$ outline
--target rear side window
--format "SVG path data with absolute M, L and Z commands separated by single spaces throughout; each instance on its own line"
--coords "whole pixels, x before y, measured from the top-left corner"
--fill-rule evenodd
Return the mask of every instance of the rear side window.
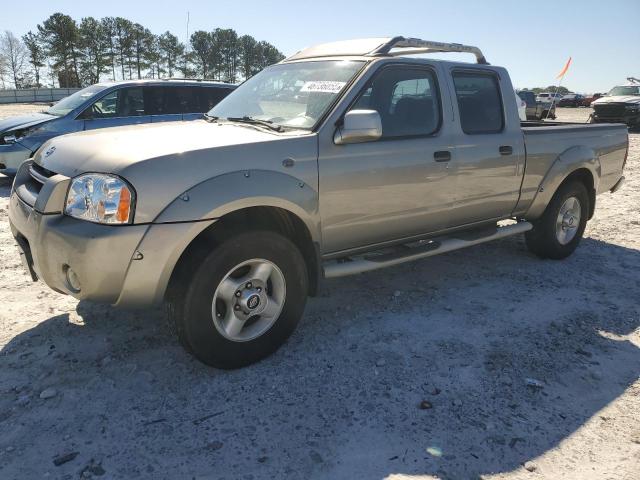
M 202 112 L 208 112 L 233 90 L 229 88 L 209 87 L 199 87 L 200 95 L 200 101 L 201 107 L 199 111 Z
M 157 87 L 145 87 L 144 90 L 145 110 L 148 115 L 160 115 L 181 114 L 179 106 L 175 95 L 172 94 L 173 89 L 170 87 Z
M 484 73 L 456 72 L 453 76 L 462 130 L 468 134 L 481 134 L 498 133 L 504 129 L 504 118 L 500 91 L 497 78 L 493 75 Z
M 382 138 L 392 138 L 430 135 L 438 130 L 440 123 L 440 100 L 435 77 L 431 70 L 417 68 L 406 66 L 394 66 L 385 68 L 375 76 L 369 87 L 364 90 L 352 109 L 372 109 L 379 112 L 382 123 Z

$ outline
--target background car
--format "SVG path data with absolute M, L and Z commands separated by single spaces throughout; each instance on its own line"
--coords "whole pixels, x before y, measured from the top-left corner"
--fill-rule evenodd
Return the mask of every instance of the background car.
M 551 106 L 551 102 L 539 102 L 536 100 L 536 96 L 534 92 L 525 90 L 517 91 L 518 96 L 526 103 L 526 116 L 527 120 L 542 120 L 548 117 L 555 120 L 555 105 Z
M 13 117 L 0 121 L 0 173 L 14 175 L 19 165 L 28 158 L 46 141 L 56 136 L 79 131 L 135 124 L 184 120 L 193 120 L 201 117 L 234 89 L 235 85 L 216 82 L 173 79 L 169 80 L 155 80 L 127 81 L 95 84 L 73 94 L 40 113 L 26 116 Z
M 583 97 L 582 102 L 582 106 L 589 107 L 591 106 L 591 103 L 605 95 L 602 93 L 595 93 L 591 94 L 588 94 Z
M 573 93 L 569 93 L 562 96 L 562 97 L 558 102 L 558 107 L 577 107 L 581 106 L 584 96 L 580 94 Z
M 557 104 L 562 97 L 562 95 L 558 93 L 550 92 L 540 92 L 536 97 L 536 101 L 541 102 L 552 103 Z

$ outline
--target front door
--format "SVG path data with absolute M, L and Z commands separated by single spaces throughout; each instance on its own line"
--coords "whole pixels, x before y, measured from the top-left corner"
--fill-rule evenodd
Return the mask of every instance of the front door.
M 444 228 L 448 210 L 454 201 L 447 159 L 451 157 L 446 125 L 450 123 L 450 113 L 443 110 L 436 72 L 434 68 L 399 63 L 382 67 L 372 78 L 350 109 L 355 110 L 376 110 L 380 115 L 382 123 L 382 139 L 371 142 L 337 146 L 328 136 L 321 136 L 319 156 L 319 182 L 320 213 L 323 230 L 324 254 L 395 240 Z

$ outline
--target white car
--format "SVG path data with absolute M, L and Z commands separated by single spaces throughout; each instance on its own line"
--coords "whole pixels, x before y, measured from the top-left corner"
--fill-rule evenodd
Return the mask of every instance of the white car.
M 536 100 L 536 101 L 544 103 L 553 103 L 554 105 L 558 105 L 559 100 L 564 96 L 558 93 L 548 92 L 542 92 L 537 95 Z
M 526 115 L 527 106 L 526 102 L 516 93 L 518 92 L 514 90 L 515 95 L 515 99 L 518 107 L 518 111 L 519 117 L 521 121 L 526 121 L 527 119 L 527 113 Z

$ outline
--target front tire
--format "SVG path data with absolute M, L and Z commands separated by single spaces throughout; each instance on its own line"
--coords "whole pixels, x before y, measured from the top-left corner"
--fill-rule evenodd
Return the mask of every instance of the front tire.
M 308 278 L 305 262 L 298 248 L 288 239 L 274 232 L 261 231 L 238 234 L 229 238 L 195 263 L 193 270 L 187 269 L 189 277 L 180 279 L 184 284 L 183 295 L 173 296 L 169 311 L 181 341 L 188 351 L 205 364 L 224 369 L 238 368 L 257 362 L 277 350 L 294 331 L 303 313 L 308 292 Z
M 531 252 L 542 258 L 557 259 L 563 259 L 571 255 L 578 245 L 583 235 L 589 214 L 589 197 L 584 184 L 578 181 L 571 181 L 561 186 L 552 198 L 549 204 L 540 218 L 534 222 L 534 228 L 525 234 L 526 245 Z

